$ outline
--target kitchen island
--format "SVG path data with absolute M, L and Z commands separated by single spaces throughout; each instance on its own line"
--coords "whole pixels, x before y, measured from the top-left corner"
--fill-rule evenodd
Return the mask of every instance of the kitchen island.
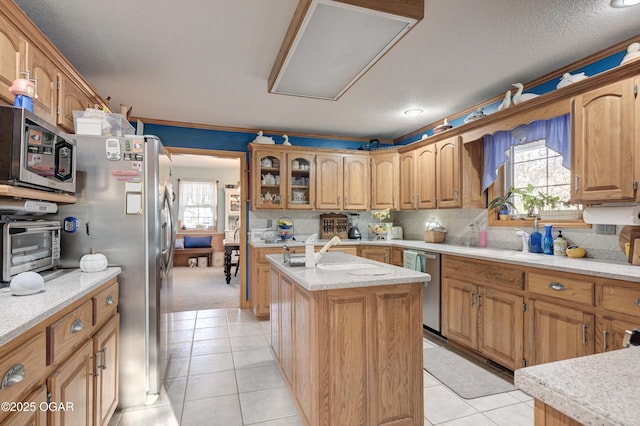
M 426 274 L 338 252 L 325 253 L 315 268 L 291 267 L 284 264 L 282 255 L 267 255 L 271 268 L 271 348 L 305 425 L 387 425 L 404 426 L 424 424 L 423 407 L 422 323 L 422 285 L 431 278 Z
M 535 425 L 627 425 L 638 424 L 640 417 L 640 409 L 635 389 L 640 379 L 640 371 L 637 367 L 640 362 L 640 347 L 634 346 L 629 348 L 524 368 L 515 371 L 515 385 L 535 398 Z

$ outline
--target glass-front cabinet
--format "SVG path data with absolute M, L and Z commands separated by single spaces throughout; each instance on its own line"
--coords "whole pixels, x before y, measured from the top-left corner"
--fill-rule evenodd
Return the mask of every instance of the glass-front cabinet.
M 283 189 L 285 184 L 286 176 L 283 172 L 285 168 L 284 157 L 284 153 L 276 150 L 262 149 L 253 149 L 252 158 L 252 170 L 255 171 L 251 180 L 252 186 L 252 208 L 257 209 L 284 209 L 285 203 L 286 191 Z
M 315 194 L 315 165 L 314 163 L 315 155 L 301 152 L 291 152 L 287 154 L 287 194 L 286 203 L 288 209 L 297 209 L 308 210 L 314 208 Z
M 237 187 L 225 187 L 225 231 L 235 231 L 239 228 L 240 220 L 240 210 L 241 206 L 240 193 L 240 189 Z

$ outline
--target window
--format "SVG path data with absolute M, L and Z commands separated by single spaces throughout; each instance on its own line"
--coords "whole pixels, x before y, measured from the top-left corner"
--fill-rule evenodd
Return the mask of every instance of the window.
M 179 182 L 179 217 L 182 222 L 182 229 L 204 229 L 209 230 L 217 228 L 217 181 L 180 179 Z
M 560 201 L 558 205 L 560 210 L 577 210 L 578 206 L 562 204 L 570 199 L 570 171 L 562 165 L 562 155 L 546 147 L 544 139 L 533 142 L 511 146 L 507 154 L 508 159 L 505 165 L 505 191 L 512 187 L 521 191 L 526 191 L 530 184 L 534 194 L 540 193 L 557 197 Z M 527 209 L 524 205 L 522 196 L 517 196 L 513 201 L 518 213 L 527 213 Z

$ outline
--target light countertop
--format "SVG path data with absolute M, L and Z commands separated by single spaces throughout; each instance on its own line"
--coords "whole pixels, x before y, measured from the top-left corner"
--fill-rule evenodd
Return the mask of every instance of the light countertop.
M 338 245 L 379 245 L 434 252 L 483 260 L 507 263 L 519 266 L 536 267 L 551 270 L 581 274 L 613 279 L 640 282 L 640 267 L 625 263 L 617 263 L 587 258 L 570 258 L 566 256 L 558 256 L 530 253 L 524 253 L 519 251 L 490 248 L 468 247 L 459 246 L 442 243 L 427 243 L 417 240 L 378 240 L 374 241 L 362 240 L 344 240 Z M 273 247 L 283 247 L 283 243 L 268 244 L 264 243 L 250 243 L 254 248 Z M 304 246 L 303 242 L 286 243 L 291 247 Z M 323 246 L 326 240 L 316 241 L 316 246 Z
M 13 296 L 9 286 L 0 289 L 0 347 L 6 343 L 72 303 L 86 295 L 120 273 L 122 268 L 116 267 L 110 267 L 103 271 L 90 273 L 81 272 L 79 268 L 70 270 L 63 275 L 45 282 L 43 291 L 39 293 L 25 296 Z
M 515 385 L 528 394 L 581 423 L 587 425 L 629 425 L 638 424 L 640 420 L 640 405 L 636 389 L 640 380 L 640 346 L 529 367 L 516 370 L 514 378 Z
M 283 263 L 283 256 L 279 254 L 266 255 L 267 260 L 282 273 L 290 278 L 307 290 L 313 291 L 362 287 L 382 285 L 422 282 L 427 282 L 432 278 L 428 274 L 339 252 L 328 252 L 323 255 L 318 263 L 321 267 L 309 268 L 302 266 L 288 266 Z

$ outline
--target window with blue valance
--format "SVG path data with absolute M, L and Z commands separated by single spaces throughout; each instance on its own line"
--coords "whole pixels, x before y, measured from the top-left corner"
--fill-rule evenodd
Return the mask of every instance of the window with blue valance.
M 482 184 L 483 191 L 497 180 L 497 171 L 508 159 L 507 153 L 511 146 L 520 145 L 530 142 L 544 140 L 546 146 L 561 155 L 563 167 L 570 169 L 570 113 L 547 120 L 541 120 L 517 127 L 511 131 L 500 131 L 484 137 L 484 158 Z

